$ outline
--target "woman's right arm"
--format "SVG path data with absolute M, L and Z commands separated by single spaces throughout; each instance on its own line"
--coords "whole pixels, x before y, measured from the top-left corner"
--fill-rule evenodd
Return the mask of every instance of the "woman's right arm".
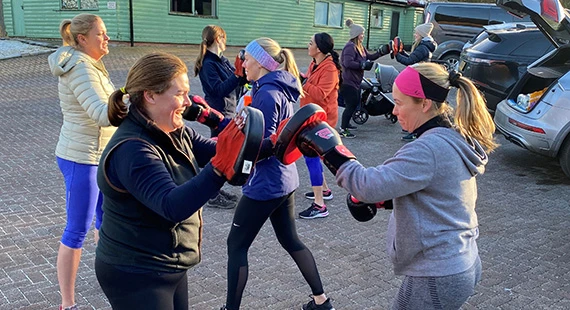
M 106 82 L 101 80 L 100 76 L 101 72 L 91 64 L 84 62 L 79 62 L 68 74 L 69 86 L 79 103 L 91 119 L 96 122 L 98 126 L 104 127 L 111 126 L 108 117 L 108 101 L 109 95 L 105 90 L 102 84 Z M 109 84 L 111 83 L 109 79 Z
M 205 92 L 212 94 L 217 94 L 220 98 L 228 95 L 236 89 L 239 85 L 240 79 L 232 73 L 227 79 L 223 79 L 215 66 L 210 62 L 205 62 L 199 73 L 200 80 L 203 88 Z
M 212 167 L 209 163 L 199 174 L 182 184 L 178 185 L 173 180 L 164 163 L 151 145 L 140 140 L 130 140 L 121 144 L 109 154 L 106 167 L 106 172 L 111 183 L 115 186 L 127 191 L 144 205 L 164 218 L 174 222 L 179 222 L 186 219 L 199 209 L 222 187 L 226 180 L 214 172 Z

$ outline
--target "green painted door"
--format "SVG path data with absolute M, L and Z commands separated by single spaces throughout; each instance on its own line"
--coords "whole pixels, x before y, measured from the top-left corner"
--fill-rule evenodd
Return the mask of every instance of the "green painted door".
M 24 0 L 12 0 L 12 14 L 13 18 L 14 36 L 25 36 L 25 32 L 24 11 Z

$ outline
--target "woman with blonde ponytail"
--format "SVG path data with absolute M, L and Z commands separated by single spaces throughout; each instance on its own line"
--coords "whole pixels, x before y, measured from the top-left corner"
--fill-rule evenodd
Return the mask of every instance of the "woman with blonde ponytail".
M 364 202 L 359 205 L 349 205 L 352 211 L 369 206 L 373 203 L 392 200 L 393 210 L 388 224 L 387 249 L 395 274 L 404 276 L 400 290 L 393 300 L 391 309 L 459 309 L 475 291 L 476 284 L 480 281 L 482 267 L 476 240 L 480 234 L 476 211 L 477 189 L 476 177 L 484 172 L 488 160 L 487 153 L 493 151 L 497 146 L 493 136 L 495 127 L 481 96 L 471 81 L 456 72 L 448 73 L 443 66 L 433 63 L 423 62 L 406 67 L 397 77 L 393 85 L 394 111 L 403 129 L 417 135 L 417 139 L 405 145 L 381 165 L 367 169 L 355 160 L 348 160 L 340 166 L 336 175 L 337 183 L 348 191 L 356 200 Z M 450 87 L 458 88 L 455 111 L 446 102 Z
M 96 173 L 101 153 L 116 129 L 109 121 L 107 100 L 115 88 L 101 59 L 109 53 L 108 45 L 109 39 L 104 22 L 99 16 L 85 13 L 62 21 L 60 25 L 60 33 L 64 44 L 47 58 L 52 74 L 58 78 L 58 89 L 63 118 L 63 122 L 55 152 L 58 165 L 64 177 L 66 188 L 66 226 L 62 236 L 57 259 L 57 274 L 62 299 L 60 309 L 76 309 L 75 300 L 75 283 L 84 241 L 95 215 L 95 244 L 98 240 L 98 230 L 101 225 L 102 215 L 101 207 L 102 197 L 96 182 Z
M 260 152 L 260 159 L 256 162 L 255 173 L 251 175 L 246 185 L 242 187 L 243 194 L 237 205 L 227 241 L 228 251 L 227 286 L 226 304 L 221 310 L 236 310 L 240 308 L 242 296 L 248 277 L 248 250 L 265 222 L 270 219 L 279 242 L 293 259 L 311 288 L 313 298 L 302 309 L 310 309 L 335 310 L 326 295 L 312 253 L 299 238 L 296 230 L 294 213 L 295 209 L 294 193 L 299 184 L 296 164 L 284 165 L 273 156 L 271 143 L 265 143 Z M 264 137 L 268 138 L 277 131 L 280 123 L 293 115 L 293 105 L 303 91 L 299 78 L 299 71 L 291 51 L 280 46 L 277 42 L 269 38 L 259 38 L 246 45 L 244 66 L 248 80 L 252 83 L 252 98 L 251 107 L 259 109 L 264 114 L 265 126 Z

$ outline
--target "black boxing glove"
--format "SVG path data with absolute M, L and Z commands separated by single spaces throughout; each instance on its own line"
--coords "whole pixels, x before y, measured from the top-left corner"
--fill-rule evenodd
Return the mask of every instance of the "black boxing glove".
M 374 204 L 365 203 L 361 202 L 355 198 L 349 193 L 347 196 L 347 205 L 349 210 L 351 214 L 357 221 L 364 222 L 371 220 L 376 214 L 378 207 Z
M 315 153 L 321 157 L 329 170 L 335 175 L 341 165 L 350 160 L 357 159 L 344 145 L 337 131 L 325 122 L 318 122 L 313 124 L 312 124 L 298 134 L 296 144 L 300 151 L 305 155 L 310 157 L 315 155 Z
M 365 60 L 367 61 L 361 62 L 360 66 L 362 70 L 368 71 L 373 67 L 373 63 L 375 63 L 369 60 Z
M 378 47 L 377 52 L 381 54 L 382 56 L 387 54 L 391 53 L 392 49 L 390 44 L 385 44 Z
M 189 95 L 192 105 L 188 106 L 185 110 L 182 115 L 184 119 L 191 121 L 196 121 L 205 125 L 213 129 L 216 129 L 224 119 L 224 116 L 218 110 L 212 109 L 202 97 L 195 95 Z

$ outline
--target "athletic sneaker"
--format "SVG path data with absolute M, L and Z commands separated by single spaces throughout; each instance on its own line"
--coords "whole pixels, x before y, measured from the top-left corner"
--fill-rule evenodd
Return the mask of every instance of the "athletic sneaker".
M 330 190 L 323 191 L 323 199 L 325 200 L 329 200 L 333 199 L 333 195 L 331 190 L 329 189 Z M 315 195 L 314 192 L 311 191 L 304 194 L 305 198 L 308 199 L 314 200 L 315 199 Z
M 231 209 L 236 207 L 237 203 L 236 201 L 226 199 L 223 194 L 220 193 L 215 197 L 211 199 L 207 202 L 206 206 L 214 208 L 225 209 Z
M 62 308 L 64 307 L 60 305 L 59 308 L 61 310 L 77 310 L 79 309 L 77 305 L 78 304 L 74 304 L 74 305 L 68 307 Z
M 305 219 L 312 219 L 316 218 L 327 217 L 329 214 L 326 205 L 320 206 L 313 202 L 309 208 L 299 213 L 299 217 Z
M 314 299 L 305 305 L 302 306 L 302 310 L 335 310 L 335 309 L 332 305 L 332 304 L 329 297 L 323 304 L 319 305 L 316 304 L 314 300 Z
M 346 138 L 354 138 L 357 137 L 353 134 L 347 129 L 345 129 L 341 128 L 339 134 L 341 137 Z
M 240 197 L 237 195 L 230 192 L 224 191 L 225 190 L 220 190 L 219 193 L 220 194 L 227 200 L 233 201 L 237 203 Z

